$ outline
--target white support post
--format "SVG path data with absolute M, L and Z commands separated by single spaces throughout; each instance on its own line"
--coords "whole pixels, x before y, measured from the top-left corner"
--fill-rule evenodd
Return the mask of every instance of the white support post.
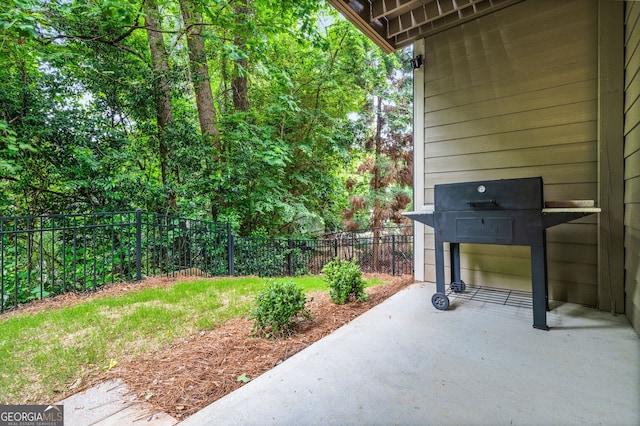
M 418 211 L 425 203 L 424 141 L 424 82 L 425 70 L 428 65 L 424 60 L 423 65 L 414 71 L 413 109 L 414 113 L 413 128 L 413 139 L 414 143 L 413 152 L 414 179 L 413 198 L 414 211 Z M 414 220 L 414 277 L 416 281 L 424 281 L 425 275 L 425 225 Z M 425 56 L 425 41 L 422 39 L 414 42 L 414 56 L 421 55 Z

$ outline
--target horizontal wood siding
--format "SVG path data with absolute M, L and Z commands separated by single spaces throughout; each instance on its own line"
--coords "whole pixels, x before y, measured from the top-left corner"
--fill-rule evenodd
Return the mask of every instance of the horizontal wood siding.
M 625 267 L 626 314 L 636 329 L 640 334 L 640 2 L 626 2 L 625 27 L 625 147 L 624 152 L 625 164 Z
M 425 39 L 424 126 L 425 178 L 424 199 L 427 204 L 433 202 L 433 188 L 435 184 L 478 180 L 543 176 L 545 200 L 580 199 L 597 199 L 597 33 L 597 1 L 578 1 L 536 0 L 523 2 Z M 597 218 L 588 217 L 574 223 L 560 225 L 548 231 L 548 270 L 551 298 L 593 305 L 597 304 Z M 461 274 L 467 283 L 531 291 L 530 252 L 528 247 L 466 244 L 462 245 Z M 432 229 L 427 228 L 425 247 L 425 280 L 435 281 L 435 272 Z

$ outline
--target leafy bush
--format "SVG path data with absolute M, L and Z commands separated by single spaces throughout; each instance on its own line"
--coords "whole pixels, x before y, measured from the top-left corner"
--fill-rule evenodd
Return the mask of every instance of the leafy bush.
M 266 288 L 261 291 L 256 295 L 255 302 L 255 306 L 252 310 L 249 319 L 255 319 L 253 329 L 254 335 L 264 336 L 268 338 L 287 337 L 291 335 L 297 324 L 294 320 L 299 317 L 307 318 L 311 318 L 311 312 L 305 308 L 306 299 L 302 289 L 292 281 L 276 282 L 271 280 Z
M 337 259 L 326 264 L 321 271 L 324 275 L 324 279 L 330 288 L 330 297 L 335 304 L 343 304 L 351 300 L 356 300 L 360 302 L 367 300 L 368 296 L 364 291 L 364 283 L 361 270 L 355 259 L 350 261 Z

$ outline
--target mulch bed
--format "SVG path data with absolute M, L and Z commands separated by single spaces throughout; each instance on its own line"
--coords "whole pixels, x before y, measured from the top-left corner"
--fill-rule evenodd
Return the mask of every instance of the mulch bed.
M 232 320 L 213 330 L 204 332 L 175 343 L 164 350 L 127 360 L 108 372 L 106 378 L 113 379 L 121 377 L 136 396 L 177 419 L 183 419 L 243 385 L 237 378 L 243 374 L 249 378 L 253 379 L 370 309 L 413 282 L 413 276 L 383 277 L 388 284 L 367 288 L 368 300 L 362 303 L 353 302 L 343 305 L 336 305 L 329 298 L 326 291 L 307 294 L 314 299 L 307 303 L 307 308 L 313 312 L 313 319 L 299 322 L 296 334 L 286 339 L 268 339 L 251 337 L 253 323 L 246 319 Z

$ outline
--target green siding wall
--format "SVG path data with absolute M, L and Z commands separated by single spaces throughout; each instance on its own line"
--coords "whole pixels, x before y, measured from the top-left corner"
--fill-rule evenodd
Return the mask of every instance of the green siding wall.
M 597 199 L 597 34 L 597 1 L 578 1 L 536 0 L 523 2 L 424 39 L 425 62 L 424 77 L 424 166 L 424 198 L 426 205 L 433 202 L 434 184 L 475 180 L 543 176 L 546 200 L 581 199 Z M 548 230 L 548 269 L 551 299 L 597 305 L 597 217 L 589 217 Z M 462 277 L 466 282 L 480 285 L 527 290 L 531 290 L 529 248 L 468 244 L 462 246 Z M 426 227 L 425 254 L 425 280 L 435 281 L 432 229 Z
M 626 313 L 636 330 L 640 333 L 640 2 L 626 2 L 625 26 L 625 147 L 624 151 L 625 161 L 625 255 L 625 277 Z

